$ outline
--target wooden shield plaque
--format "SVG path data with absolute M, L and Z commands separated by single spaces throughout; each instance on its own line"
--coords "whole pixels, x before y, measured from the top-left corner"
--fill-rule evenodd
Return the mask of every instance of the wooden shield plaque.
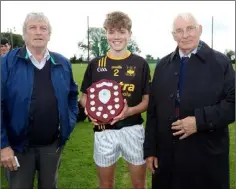
M 103 79 L 99 81 L 92 84 L 87 90 L 87 94 L 86 109 L 90 117 L 94 118 L 95 119 L 101 124 L 106 124 L 111 122 L 113 118 L 119 115 L 123 109 L 124 105 L 124 104 L 121 87 L 119 83 L 115 82 L 117 81 Z

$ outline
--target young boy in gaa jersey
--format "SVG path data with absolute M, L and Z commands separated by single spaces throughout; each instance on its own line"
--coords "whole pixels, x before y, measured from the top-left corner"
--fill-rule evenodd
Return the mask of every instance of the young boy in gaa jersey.
M 121 154 L 126 161 L 127 161 L 130 173 L 133 188 L 145 188 L 145 182 L 146 168 L 143 156 L 144 129 L 142 124 L 143 120 L 141 116 L 141 113 L 146 111 L 149 99 L 150 71 L 148 63 L 141 57 L 132 53 L 127 50 L 127 45 L 131 35 L 131 29 L 132 23 L 129 17 L 125 13 L 119 12 L 113 12 L 108 14 L 104 23 L 104 27 L 106 31 L 108 44 L 110 45 L 110 49 L 105 56 L 95 58 L 89 63 L 84 76 L 81 88 L 82 95 L 81 98 L 81 103 L 84 108 L 86 104 L 87 94 L 87 90 L 93 83 L 103 79 L 116 80 L 121 86 L 125 105 L 121 113 L 109 124 L 105 125 L 105 130 L 100 130 L 95 120 L 91 118 L 95 126 L 94 129 L 95 133 L 94 138 L 94 159 L 97 166 L 99 182 L 99 188 L 113 188 L 114 184 L 115 165 Z

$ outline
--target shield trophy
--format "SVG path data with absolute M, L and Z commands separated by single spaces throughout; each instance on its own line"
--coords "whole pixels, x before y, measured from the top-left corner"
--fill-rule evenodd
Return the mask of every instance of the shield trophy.
M 113 80 L 109 80 L 103 79 L 99 81 L 92 84 L 87 90 L 87 94 L 86 109 L 88 113 L 88 115 L 94 119 L 96 119 L 99 124 L 107 124 L 111 122 L 113 118 L 119 115 L 123 109 L 124 105 L 124 104 L 121 87 L 120 84 Z

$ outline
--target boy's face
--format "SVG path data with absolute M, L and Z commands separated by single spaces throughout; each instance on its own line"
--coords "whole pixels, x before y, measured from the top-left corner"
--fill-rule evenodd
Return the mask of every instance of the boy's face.
M 127 48 L 128 42 L 131 36 L 131 32 L 124 28 L 119 28 L 121 29 L 115 28 L 108 28 L 106 32 L 107 36 L 107 40 L 109 45 L 110 45 L 111 49 L 117 51 L 121 51 L 126 48 Z
M 1 50 L 0 48 L 1 52 L 0 51 L 1 55 L 3 55 L 9 52 L 9 51 L 11 47 L 7 42 L 5 45 L 2 45 L 1 43 Z

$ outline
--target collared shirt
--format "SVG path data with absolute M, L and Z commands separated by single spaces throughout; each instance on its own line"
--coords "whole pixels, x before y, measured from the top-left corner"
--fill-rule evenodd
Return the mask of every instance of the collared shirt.
M 35 66 L 39 69 L 42 69 L 45 65 L 47 60 L 49 60 L 50 56 L 49 52 L 46 48 L 46 51 L 42 60 L 39 62 L 38 61 L 32 54 L 28 48 L 26 46 L 27 53 L 30 59 L 34 66 Z
M 187 57 L 188 56 L 190 59 L 191 55 L 192 54 L 196 54 L 198 49 L 199 48 L 195 48 L 194 50 L 187 55 L 184 55 L 184 54 L 179 48 L 179 55 L 181 60 L 182 58 L 183 57 Z

